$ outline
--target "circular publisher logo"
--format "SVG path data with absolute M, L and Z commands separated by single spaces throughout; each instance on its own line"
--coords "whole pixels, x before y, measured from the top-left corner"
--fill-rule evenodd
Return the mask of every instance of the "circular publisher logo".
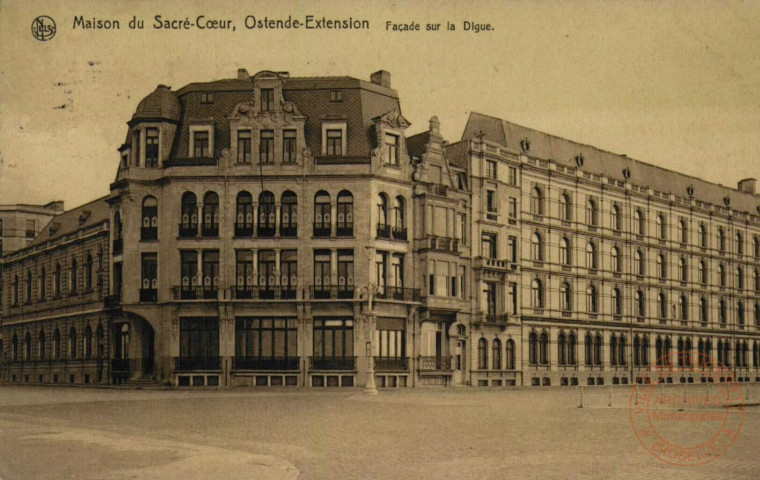
M 56 33 L 56 25 L 53 19 L 48 16 L 42 15 L 35 18 L 31 26 L 31 30 L 34 37 L 35 38 L 40 41 L 47 41 L 53 38 Z
M 710 463 L 722 456 L 736 440 L 742 428 L 744 420 L 744 392 L 731 369 L 707 355 L 700 353 L 694 358 L 693 352 L 680 352 L 673 355 L 665 355 L 651 367 L 637 377 L 630 398 L 630 420 L 635 434 L 639 441 L 649 453 L 663 462 L 680 466 L 695 466 Z M 700 382 L 689 384 L 686 380 L 690 377 Z

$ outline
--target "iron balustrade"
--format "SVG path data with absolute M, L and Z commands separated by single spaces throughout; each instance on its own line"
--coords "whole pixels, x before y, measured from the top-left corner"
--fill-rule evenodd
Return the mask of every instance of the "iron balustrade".
M 204 357 L 175 357 L 175 371 L 179 372 L 192 371 L 217 371 L 221 370 L 221 358 L 218 356 L 206 356 Z
M 140 302 L 157 302 L 157 289 L 149 288 L 151 289 L 140 289 Z
M 280 235 L 283 237 L 297 237 L 297 225 L 283 226 L 281 224 L 281 231 Z
M 407 228 L 401 227 L 394 227 L 392 230 L 392 235 L 394 239 L 407 241 Z
M 204 237 L 218 237 L 219 233 L 219 223 L 212 223 L 208 224 L 204 223 L 201 228 L 201 235 Z
M 329 237 L 331 234 L 331 226 L 329 222 L 313 222 L 313 237 Z
M 391 238 L 391 226 L 388 224 L 378 223 L 377 226 L 377 238 L 384 238 L 388 239 Z
M 147 227 L 143 226 L 141 229 L 141 241 L 154 241 L 158 239 L 158 228 L 154 226 Z
M 264 238 L 269 238 L 275 236 L 275 225 L 259 224 L 258 228 L 257 237 Z
M 432 250 L 444 252 L 449 253 L 459 253 L 459 240 L 454 238 L 438 236 L 428 236 L 428 248 Z
M 374 366 L 376 371 L 408 371 L 408 357 L 374 357 Z
M 419 370 L 452 370 L 452 356 L 449 355 L 445 356 L 419 356 Z
M 337 225 L 337 236 L 346 236 L 348 237 L 353 236 L 353 222 L 342 222 L 338 221 L 336 227 Z
M 216 286 L 175 286 L 173 289 L 173 295 L 175 300 L 218 300 L 218 290 Z
M 408 288 L 391 286 L 381 287 L 379 292 L 376 294 L 376 298 L 381 299 L 389 299 L 403 301 L 420 301 L 420 289 Z
M 309 370 L 354 370 L 356 363 L 356 357 L 346 356 L 340 357 L 309 357 Z
M 268 357 L 254 356 L 252 357 L 233 357 L 233 370 L 300 370 L 300 357 Z
M 234 300 L 244 300 L 253 299 L 257 300 L 292 299 L 297 299 L 297 291 L 295 286 L 237 286 L 235 287 L 230 287 L 230 297 Z
M 234 229 L 234 233 L 235 237 L 252 237 L 254 232 L 254 228 L 252 224 L 247 224 L 243 223 L 243 224 L 236 223 Z
M 310 298 L 315 299 L 354 299 L 354 285 L 342 285 L 338 286 L 332 285 L 312 285 L 310 288 Z
M 198 223 L 182 224 L 182 222 L 179 226 L 179 238 L 194 238 L 198 236 Z

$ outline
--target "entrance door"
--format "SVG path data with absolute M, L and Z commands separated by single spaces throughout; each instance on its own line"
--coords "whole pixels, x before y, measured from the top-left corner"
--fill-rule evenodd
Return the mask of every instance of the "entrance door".
M 120 359 L 129 359 L 129 324 L 125 323 L 121 325 L 117 341 L 115 358 Z
M 458 385 L 463 384 L 464 378 L 465 347 L 465 340 L 458 340 L 456 344 L 453 361 L 454 363 L 454 371 L 452 379 L 453 384 Z

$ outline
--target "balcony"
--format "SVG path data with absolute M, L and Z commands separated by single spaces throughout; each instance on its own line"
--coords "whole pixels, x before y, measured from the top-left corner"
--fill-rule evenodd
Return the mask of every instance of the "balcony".
M 374 367 L 376 371 L 408 371 L 408 357 L 374 357 Z
M 157 289 L 144 289 L 140 288 L 140 302 L 149 302 L 153 303 L 157 302 Z
M 427 188 L 430 193 L 441 196 L 446 196 L 447 192 L 447 186 L 445 185 L 429 183 L 428 185 L 427 183 Z
M 452 356 L 446 355 L 448 356 L 419 356 L 419 370 L 424 371 L 452 371 Z
M 447 237 L 435 236 L 430 235 L 426 237 L 425 242 L 422 247 L 424 249 L 448 253 L 459 254 L 459 239 Z
M 420 301 L 420 289 L 387 286 L 382 288 L 376 295 L 376 299 L 385 299 L 392 300 L 416 302 Z
M 379 223 L 377 225 L 377 229 L 376 231 L 377 233 L 376 237 L 378 238 L 389 239 L 391 238 L 391 226 L 387 224 Z
M 235 237 L 252 237 L 254 232 L 253 224 L 247 223 L 236 223 L 234 227 L 234 233 Z
M 240 287 L 230 287 L 230 297 L 234 300 L 268 300 L 293 299 L 297 299 L 297 291 L 295 286 L 240 286 Z
M 300 357 L 233 357 L 233 370 L 289 370 L 296 371 L 300 369 Z
M 342 237 L 351 237 L 354 235 L 353 228 L 353 222 L 338 222 L 336 226 L 337 226 L 337 236 Z
M 281 225 L 281 231 L 280 235 L 283 237 L 297 237 L 297 225 L 293 225 L 285 226 Z
M 194 238 L 198 236 L 198 224 L 196 223 L 185 224 L 181 223 L 179 226 L 179 238 Z
M 275 225 L 265 224 L 259 224 L 258 228 L 257 237 L 262 238 L 270 238 L 275 236 Z
M 141 241 L 156 241 L 158 238 L 158 227 L 146 227 L 142 226 L 141 229 Z
M 216 286 L 175 286 L 173 289 L 173 295 L 175 300 L 218 300 L 218 291 Z
M 510 262 L 507 260 L 502 260 L 493 258 L 483 257 L 476 257 L 474 260 L 474 268 L 479 269 L 487 269 L 501 271 L 505 271 L 509 268 Z
M 214 223 L 206 224 L 204 223 L 201 227 L 201 236 L 206 237 L 218 237 L 219 233 L 219 227 L 218 223 Z
M 313 299 L 354 299 L 354 286 L 352 285 L 333 286 L 323 285 L 314 285 L 310 287 L 310 297 Z
M 313 222 L 313 237 L 329 237 L 331 234 L 331 226 L 329 222 L 325 223 L 326 222 Z
M 394 239 L 406 241 L 407 239 L 407 229 L 402 227 L 394 227 L 392 230 L 392 235 Z
M 121 238 L 117 238 L 113 240 L 113 254 L 115 255 L 119 255 L 123 253 L 123 239 Z
M 175 357 L 175 371 L 178 372 L 201 371 L 217 371 L 221 370 L 221 358 L 218 356 L 207 356 L 205 357 Z
M 346 356 L 342 357 L 313 357 L 309 357 L 309 370 L 355 370 L 356 357 L 350 357 Z

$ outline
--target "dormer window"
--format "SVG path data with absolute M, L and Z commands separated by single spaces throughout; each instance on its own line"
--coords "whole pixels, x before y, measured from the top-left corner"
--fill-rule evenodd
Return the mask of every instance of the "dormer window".
M 190 126 L 190 144 L 189 148 L 190 154 L 193 158 L 212 158 L 214 149 L 213 126 L 206 123 L 201 123 Z
M 209 157 L 209 136 L 208 132 L 200 132 L 194 132 L 193 136 L 194 146 L 194 157 Z
M 330 102 L 341 102 L 342 100 L 342 91 L 337 90 L 335 91 L 331 91 L 330 94 Z
M 399 152 L 398 135 L 386 133 L 384 137 L 385 137 L 386 154 L 386 164 L 397 166 L 399 165 Z
M 148 128 L 146 131 L 146 141 L 145 156 L 146 154 L 145 163 L 146 167 L 157 167 L 159 159 L 159 130 L 156 128 Z
M 327 150 L 326 152 L 327 156 L 343 156 L 343 131 L 339 129 L 328 129 L 327 132 Z
M 263 89 L 263 87 L 260 91 L 261 105 L 261 112 L 266 112 L 274 110 L 274 89 Z
M 201 93 L 201 104 L 213 104 L 214 102 L 214 93 L 212 92 L 204 92 L 206 93 Z

